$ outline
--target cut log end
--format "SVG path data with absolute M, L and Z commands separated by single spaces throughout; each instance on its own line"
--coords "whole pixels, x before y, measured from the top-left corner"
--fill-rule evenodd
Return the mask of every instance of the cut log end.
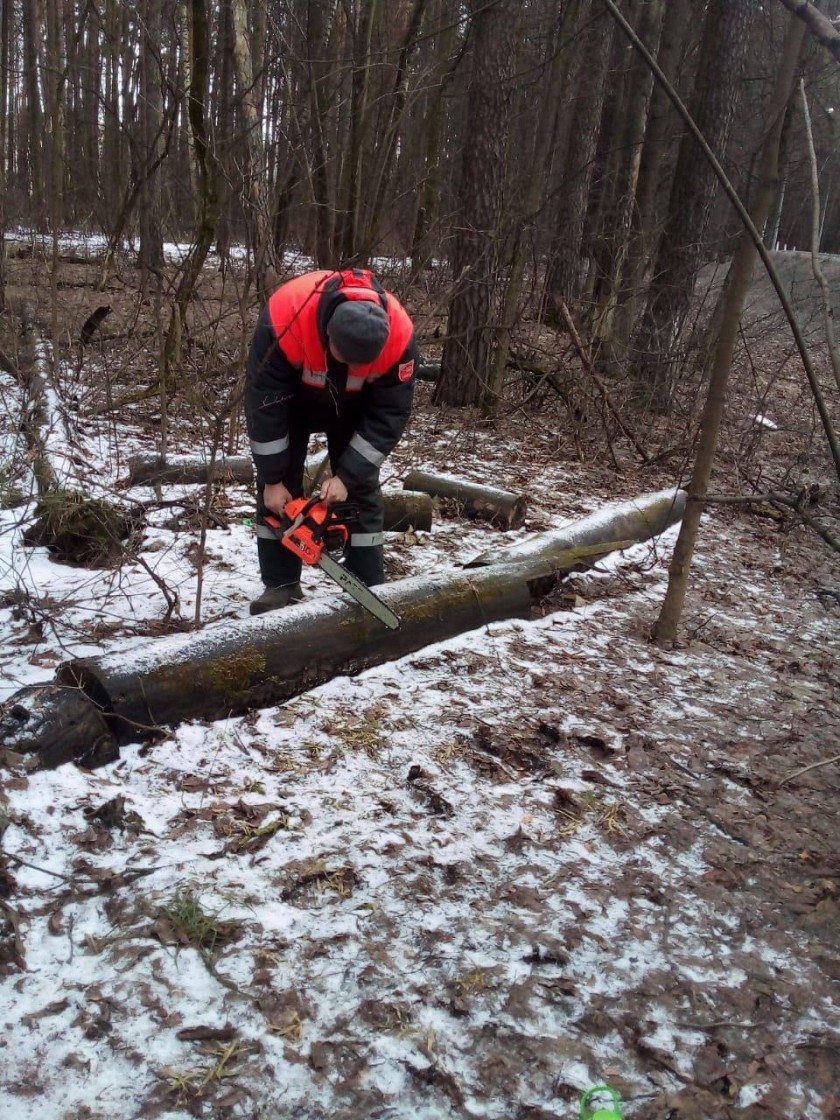
M 439 475 L 421 471 L 413 471 L 404 479 L 404 489 L 424 492 L 436 498 L 451 502 L 460 515 L 473 519 L 485 520 L 503 530 L 519 529 L 524 523 L 527 508 L 525 496 L 496 488 L 477 484 L 446 475 Z
M 38 768 L 52 768 L 72 760 L 92 769 L 118 758 L 117 742 L 100 710 L 80 689 L 53 683 L 21 689 L 0 708 L 0 745 L 4 750 L 7 762 L 21 757 L 26 764 Z

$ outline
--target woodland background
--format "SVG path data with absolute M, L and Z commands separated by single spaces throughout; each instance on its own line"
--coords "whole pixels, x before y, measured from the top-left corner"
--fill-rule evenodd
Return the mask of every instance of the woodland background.
M 400 289 L 434 281 L 449 315 L 439 398 L 449 403 L 494 405 L 520 324 L 558 316 L 557 297 L 577 316 L 603 367 L 632 371 L 663 405 L 681 372 L 693 321 L 686 312 L 700 265 L 730 256 L 741 229 L 703 154 L 602 0 L 473 0 L 367 0 L 141 0 L 134 6 L 103 0 L 2 0 L 0 7 L 0 239 L 17 226 L 45 233 L 74 228 L 108 238 L 108 262 L 127 240 L 137 253 L 144 288 L 162 300 L 164 373 L 177 370 L 187 314 L 207 254 L 214 249 L 225 263 L 234 245 L 247 246 L 249 268 L 237 296 L 244 313 L 286 273 L 285 251 L 304 252 L 321 268 L 385 257 L 405 260 Z M 811 248 L 812 192 L 806 133 L 795 82 L 774 101 L 774 82 L 786 51 L 806 85 L 822 191 L 818 248 L 832 253 L 840 242 L 840 196 L 835 133 L 838 64 L 788 10 L 803 4 L 744 0 L 622 0 L 618 5 L 683 99 L 747 205 L 762 186 L 761 146 L 772 124 L 778 125 L 776 170 L 762 228 L 766 245 Z M 163 267 L 166 240 L 189 243 L 191 252 L 174 274 Z
M 635 429 L 658 430 L 694 457 L 689 507 L 657 636 L 674 637 L 702 506 L 708 492 L 731 368 L 757 250 L 797 247 L 830 254 L 840 239 L 840 192 L 836 188 L 837 5 L 743 0 L 567 0 L 552 2 L 417 0 L 406 2 L 142 0 L 135 8 L 102 0 L 3 0 L 0 16 L 0 243 L 14 226 L 49 235 L 51 248 L 36 286 L 51 285 L 50 330 L 54 347 L 74 340 L 59 310 L 60 232 L 72 227 L 105 238 L 98 278 L 81 284 L 103 290 L 129 259 L 137 313 L 149 309 L 150 394 L 159 393 L 163 414 L 181 384 L 216 399 L 217 437 L 238 438 L 243 360 L 256 305 L 294 269 L 376 263 L 417 317 L 420 337 L 441 358 L 433 404 L 477 408 L 487 422 L 501 411 L 511 384 L 530 380 L 557 393 L 573 426 L 583 410 L 574 394 L 594 385 L 601 415 L 649 462 Z M 840 475 L 840 446 L 832 413 L 840 387 L 840 364 L 833 346 L 829 282 L 821 277 L 821 304 L 834 376 L 828 403 L 802 337 L 797 343 L 836 474 Z M 799 511 L 803 480 L 787 463 L 775 471 L 792 490 L 786 501 Z M 717 289 L 697 285 L 703 268 L 718 263 L 728 273 Z M 762 491 L 755 473 L 740 468 L 739 490 Z M 187 246 L 174 268 L 163 250 L 172 239 Z M 6 301 L 6 251 L 0 254 L 0 306 Z M 682 414 L 678 438 L 660 420 Z M 86 345 L 102 320 L 96 317 L 79 338 Z
M 536 1120 L 568 1118 L 588 1085 L 607 1079 L 621 1092 L 624 1115 L 652 1120 L 787 1120 L 839 1115 L 837 766 L 840 509 L 840 368 L 833 339 L 833 294 L 840 283 L 837 118 L 840 0 L 217 0 L 0 0 L 0 692 L 40 691 L 69 656 L 125 661 L 238 626 L 249 640 L 248 601 L 261 591 L 253 548 L 253 486 L 213 467 L 245 447 L 241 400 L 246 352 L 261 301 L 276 283 L 314 266 L 371 265 L 414 315 L 425 364 L 409 429 L 382 471 L 386 492 L 421 468 L 527 494 L 527 524 L 507 534 L 440 504 L 431 530 L 387 534 L 388 579 L 459 576 L 472 556 L 658 489 L 689 489 L 682 526 L 568 577 L 533 601 L 531 618 L 494 624 L 247 714 L 150 727 L 107 766 L 37 770 L 13 748 L 0 750 L 0 1109 L 23 1120 L 170 1116 Z M 205 483 L 132 484 L 135 454 L 201 461 Z M 710 152 L 744 203 L 796 322 L 797 342 L 757 250 L 711 167 Z M 303 614 L 332 611 L 337 593 L 307 571 Z M 60 534 L 80 508 L 92 511 L 63 553 L 46 531 L 51 511 Z M 637 33 L 689 115 L 683 115 L 630 40 Z M 13 695 L 0 712 L 0 732 L 27 727 Z M 78 539 L 104 546 L 95 561 L 78 556 Z

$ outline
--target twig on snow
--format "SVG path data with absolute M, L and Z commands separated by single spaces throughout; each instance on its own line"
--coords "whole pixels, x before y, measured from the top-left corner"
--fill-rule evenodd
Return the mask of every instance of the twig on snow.
M 780 787 L 786 783 L 812 770 L 840 761 L 840 754 L 836 755 L 801 768 L 789 774 L 778 782 L 776 786 Z

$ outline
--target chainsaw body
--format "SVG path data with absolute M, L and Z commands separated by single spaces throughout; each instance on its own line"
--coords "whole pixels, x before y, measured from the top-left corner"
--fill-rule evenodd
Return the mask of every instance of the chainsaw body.
M 335 552 L 343 550 L 349 540 L 349 532 L 345 522 L 356 514 L 354 508 L 345 504 L 330 507 L 318 498 L 298 498 L 290 501 L 285 507 L 282 522 L 269 513 L 264 519 L 269 526 L 277 532 L 284 546 L 290 550 L 309 566 L 318 564 L 324 551 Z
M 282 520 L 268 512 L 262 519 L 274 532 L 282 544 L 308 565 L 319 567 L 349 593 L 353 598 L 391 630 L 399 629 L 401 619 L 359 579 L 328 554 L 345 548 L 350 536 L 346 522 L 356 517 L 356 508 L 346 502 L 329 506 L 318 497 L 292 499 L 285 506 Z

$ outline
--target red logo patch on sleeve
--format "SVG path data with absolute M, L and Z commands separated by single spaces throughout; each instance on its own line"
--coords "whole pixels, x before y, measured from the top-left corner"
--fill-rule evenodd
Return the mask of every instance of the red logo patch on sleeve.
M 398 373 L 399 379 L 404 382 L 410 380 L 414 371 L 414 360 L 398 365 Z

